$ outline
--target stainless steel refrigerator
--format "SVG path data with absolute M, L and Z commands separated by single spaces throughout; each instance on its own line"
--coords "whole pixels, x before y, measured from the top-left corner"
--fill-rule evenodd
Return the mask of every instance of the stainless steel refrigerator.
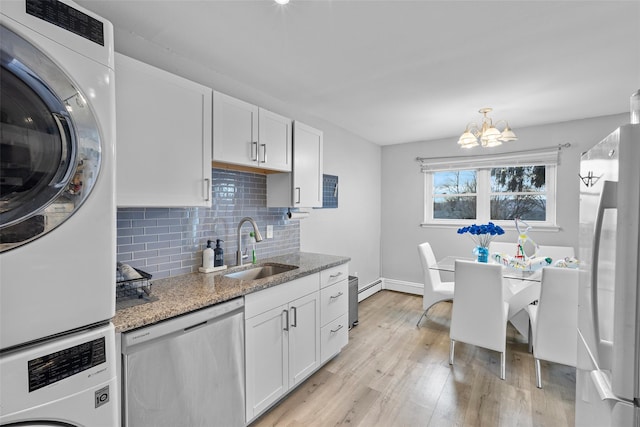
M 640 192 L 640 124 L 621 126 L 599 143 L 582 155 L 580 169 L 580 232 L 579 241 L 580 277 L 578 327 L 578 351 L 576 381 L 576 426 L 640 426 L 640 327 L 639 256 L 640 236 L 639 232 Z

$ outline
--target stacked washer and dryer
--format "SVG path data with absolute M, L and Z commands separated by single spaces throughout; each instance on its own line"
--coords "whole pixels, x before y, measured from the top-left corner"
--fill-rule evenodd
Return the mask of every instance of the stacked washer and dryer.
M 0 7 L 1 86 L 0 91 L 0 426 L 83 426 L 110 427 L 118 425 L 115 334 L 110 319 L 115 315 L 115 215 L 114 174 L 115 104 L 113 60 L 113 28 L 109 22 L 68 1 L 50 0 L 2 0 Z

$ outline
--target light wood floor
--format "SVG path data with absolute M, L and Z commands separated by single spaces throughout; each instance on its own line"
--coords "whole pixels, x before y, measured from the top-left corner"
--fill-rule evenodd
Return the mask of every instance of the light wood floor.
M 500 354 L 495 352 L 457 342 L 455 363 L 453 367 L 448 364 L 451 303 L 440 303 L 430 309 L 428 320 L 423 320 L 419 329 L 415 325 L 421 313 L 422 297 L 389 291 L 382 291 L 359 303 L 359 324 L 350 331 L 350 342 L 339 355 L 313 375 L 276 406 L 253 423 L 252 427 L 275 426 L 454 426 L 574 426 L 575 368 L 543 362 L 543 389 L 536 389 L 533 356 L 527 352 L 526 341 L 510 326 L 508 331 L 506 381 L 499 378 Z

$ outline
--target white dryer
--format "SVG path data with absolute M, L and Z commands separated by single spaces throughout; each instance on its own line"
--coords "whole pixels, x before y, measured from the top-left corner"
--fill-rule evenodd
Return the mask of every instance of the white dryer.
M 23 345 L 109 321 L 115 313 L 115 212 L 114 179 L 115 98 L 113 62 L 113 28 L 109 22 L 69 1 L 49 0 L 2 0 L 0 7 L 1 88 L 0 121 L 0 353 Z
M 61 427 L 114 427 L 119 426 L 114 333 L 113 324 L 71 334 L 33 346 L 25 346 L 17 350 L 6 353 L 0 359 L 0 369 L 2 373 L 2 380 L 0 384 L 0 426 L 5 427 L 16 426 Z

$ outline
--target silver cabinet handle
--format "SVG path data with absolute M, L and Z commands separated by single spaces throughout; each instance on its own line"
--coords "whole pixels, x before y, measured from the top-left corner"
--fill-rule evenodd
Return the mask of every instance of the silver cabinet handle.
M 263 149 L 263 161 L 262 159 L 261 163 L 267 163 L 267 151 L 266 144 L 260 144 Z
M 295 187 L 295 191 L 297 192 L 297 198 L 295 203 L 298 204 L 302 203 L 301 202 L 301 188 L 299 187 Z
M 292 307 L 291 309 L 293 312 L 293 324 L 292 322 L 291 327 L 297 327 L 297 309 L 296 307 Z
M 338 298 L 344 294 L 341 292 L 340 292 L 336 295 L 334 295 L 330 296 L 330 300 L 333 299 Z
M 334 331 L 333 329 L 329 331 L 332 333 L 335 333 L 339 331 L 339 330 L 343 328 L 343 325 L 339 325 Z
M 211 181 L 209 178 L 205 178 L 204 180 L 206 184 L 205 187 L 205 201 L 210 201 L 211 193 Z
M 334 279 L 342 275 L 343 274 L 342 272 L 338 272 L 338 273 L 334 275 L 332 275 L 328 276 L 332 279 Z
M 251 160 L 254 161 L 259 161 L 258 146 L 258 142 L 256 141 L 254 141 L 250 143 L 251 145 Z M 255 156 L 254 153 L 254 146 L 255 148 Z
M 285 325 L 283 328 L 284 331 L 289 331 L 289 311 L 285 309 L 283 312 L 285 315 L 286 316 Z

